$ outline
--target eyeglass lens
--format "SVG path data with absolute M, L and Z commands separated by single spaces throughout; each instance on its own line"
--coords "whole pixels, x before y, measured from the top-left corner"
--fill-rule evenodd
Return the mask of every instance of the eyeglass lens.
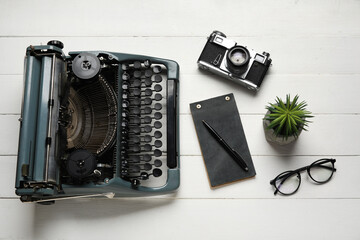
M 300 179 L 300 174 L 296 172 L 288 171 L 290 172 L 285 172 L 277 177 L 276 182 L 275 180 L 275 185 L 278 191 L 282 193 L 283 194 L 288 195 L 293 193 L 296 192 L 300 185 L 301 180 Z
M 326 182 L 330 179 L 332 175 L 334 170 L 334 166 L 333 162 L 328 161 L 324 160 L 314 162 L 310 167 L 308 172 L 311 178 L 316 182 L 321 183 Z

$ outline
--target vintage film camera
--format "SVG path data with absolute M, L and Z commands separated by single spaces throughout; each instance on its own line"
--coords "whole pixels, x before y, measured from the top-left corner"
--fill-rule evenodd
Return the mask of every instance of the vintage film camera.
M 226 35 L 218 31 L 213 31 L 209 37 L 207 42 L 198 60 L 198 66 L 202 69 L 208 70 L 217 74 L 225 77 L 235 82 L 243 85 L 251 90 L 258 91 L 269 67 L 272 61 L 269 53 L 263 52 L 262 54 L 255 52 L 255 51 L 244 46 L 239 45 L 234 41 L 226 38 Z

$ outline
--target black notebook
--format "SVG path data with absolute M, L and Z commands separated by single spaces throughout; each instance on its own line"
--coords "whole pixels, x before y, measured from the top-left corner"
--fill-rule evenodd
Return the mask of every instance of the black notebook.
M 197 134 L 211 187 L 214 187 L 252 177 L 256 175 L 255 169 L 252 160 L 235 100 L 233 94 L 229 94 L 190 104 L 191 111 Z M 237 151 L 248 165 L 249 171 L 247 172 L 243 170 L 223 147 L 211 134 L 201 121 L 205 120 L 233 149 Z

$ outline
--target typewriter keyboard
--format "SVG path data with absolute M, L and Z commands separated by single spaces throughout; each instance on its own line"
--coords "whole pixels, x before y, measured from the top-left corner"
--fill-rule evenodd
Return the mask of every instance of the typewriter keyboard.
M 135 187 L 141 184 L 143 186 L 158 186 L 163 185 L 166 181 L 166 142 L 166 125 L 166 93 L 167 71 L 165 65 L 153 64 L 147 60 L 143 62 L 137 61 L 121 65 L 122 71 L 121 98 L 121 124 L 120 128 L 121 144 L 121 159 L 120 174 L 122 178 L 129 181 Z

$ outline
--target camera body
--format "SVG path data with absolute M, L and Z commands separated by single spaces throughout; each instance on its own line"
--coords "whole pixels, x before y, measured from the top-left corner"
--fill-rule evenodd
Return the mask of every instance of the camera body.
M 229 79 L 244 86 L 253 91 L 258 91 L 268 69 L 272 61 L 269 53 L 263 52 L 262 54 L 255 52 L 255 51 L 244 46 L 239 45 L 233 40 L 226 38 L 226 35 L 218 31 L 213 31 L 208 38 L 207 42 L 198 60 L 198 64 L 199 68 L 207 70 Z

